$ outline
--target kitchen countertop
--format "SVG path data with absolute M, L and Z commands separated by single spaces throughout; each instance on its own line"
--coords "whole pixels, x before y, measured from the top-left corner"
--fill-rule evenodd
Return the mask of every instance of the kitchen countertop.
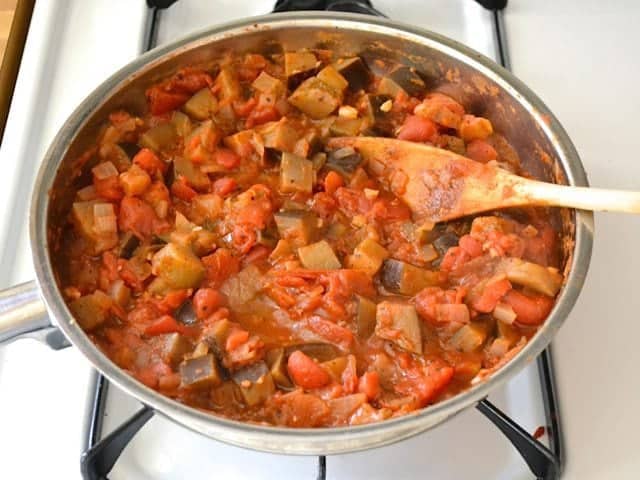
M 640 62 L 638 58 L 640 3 L 630 0 L 617 2 L 615 7 L 593 0 L 537 1 L 511 0 L 505 15 L 513 71 L 541 97 L 563 123 L 581 155 L 592 186 L 640 189 L 640 163 L 635 159 L 640 143 L 634 122 L 640 109 L 640 95 L 636 93 L 640 78 Z M 640 255 L 627 252 L 640 237 L 640 217 L 612 214 L 597 214 L 595 242 L 591 269 L 579 301 L 553 344 L 567 451 L 566 479 L 636 479 L 640 470 L 640 456 L 636 453 L 640 418 L 637 406 L 640 395 L 640 377 L 634 368 L 640 363 L 640 351 L 636 343 L 640 330 L 636 315 L 640 301 L 634 294 L 635 272 L 640 270 Z M 69 456 L 69 445 L 80 452 L 82 427 L 65 419 L 82 414 L 86 382 L 69 382 L 65 373 L 70 371 L 79 378 L 89 380 L 89 367 L 77 351 L 50 352 L 38 344 L 23 341 L 0 353 L 0 392 L 19 391 L 20 395 L 0 394 L 0 478 L 49 478 L 79 478 L 78 456 Z M 93 22 L 97 25 L 105 15 L 118 15 L 122 22 L 118 34 L 112 37 L 126 54 L 115 58 L 106 51 L 95 51 L 92 58 L 76 58 L 74 104 L 59 105 L 54 93 L 68 87 L 55 78 L 40 79 L 49 83 L 48 96 L 30 98 L 21 90 L 19 81 L 6 135 L 15 135 L 27 128 L 46 145 L 68 113 L 100 80 L 136 55 L 141 45 L 137 27 L 144 13 L 144 2 L 122 0 L 89 2 L 93 8 L 71 0 L 58 3 L 38 2 L 33 16 L 33 34 L 27 42 L 27 49 L 43 48 L 52 15 L 65 16 L 67 26 L 56 51 L 72 55 L 74 42 L 92 40 L 70 37 L 74 24 Z M 0 243 L 4 249 L 0 263 L 0 286 L 31 278 L 33 268 L 19 255 L 13 254 L 27 242 L 26 226 L 19 232 L 0 232 Z M 5 140 L 0 152 L 3 175 L 33 175 L 25 170 L 36 165 L 44 149 Z M 17 192 L 0 188 L 0 215 L 25 215 L 28 192 Z M 19 75 L 40 77 L 44 65 L 27 61 Z M 43 109 L 56 115 L 44 128 L 38 118 Z M 42 363 L 50 374 L 37 383 Z M 46 64 L 56 59 L 39 59 Z

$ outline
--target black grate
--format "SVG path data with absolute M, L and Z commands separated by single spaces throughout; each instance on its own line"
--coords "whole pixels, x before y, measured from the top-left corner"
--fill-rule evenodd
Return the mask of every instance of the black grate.
M 477 409 L 491 421 L 507 438 L 520 453 L 536 478 L 540 480 L 556 480 L 560 477 L 564 464 L 564 449 L 559 409 L 554 377 L 551 346 L 538 357 L 537 362 L 547 425 L 545 427 L 549 440 L 549 449 L 521 427 L 513 420 L 485 399 L 478 403 Z M 109 383 L 102 375 L 98 375 L 90 417 L 85 451 L 81 458 L 81 469 L 84 480 L 105 480 L 121 453 L 138 431 L 154 414 L 152 409 L 145 406 L 111 433 L 101 440 L 105 406 Z M 297 10 L 324 10 L 363 13 L 380 16 L 385 16 L 373 7 L 369 0 L 277 0 L 274 12 Z M 503 13 L 508 0 L 475 0 L 492 12 L 497 61 L 504 67 L 510 69 L 510 62 Z M 178 0 L 147 0 L 150 11 L 146 32 L 145 51 L 154 47 L 156 43 L 157 26 L 163 9 L 167 8 Z M 326 480 L 327 474 L 326 456 L 318 456 L 317 480 Z

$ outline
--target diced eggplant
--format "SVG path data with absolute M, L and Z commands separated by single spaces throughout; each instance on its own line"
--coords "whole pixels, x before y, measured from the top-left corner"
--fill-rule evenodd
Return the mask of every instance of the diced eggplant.
M 416 294 L 423 289 L 430 286 L 438 286 L 441 282 L 441 276 L 439 272 L 420 268 L 399 260 L 391 259 L 386 259 L 383 264 L 381 274 L 381 279 L 385 288 L 391 292 L 411 296 Z
M 180 137 L 185 138 L 191 133 L 192 129 L 192 124 L 190 118 L 184 113 L 180 111 L 176 110 L 172 115 L 171 122 L 174 126 L 176 132 Z
M 281 191 L 286 193 L 291 192 L 296 192 L 311 193 L 313 188 L 314 178 L 314 174 L 313 165 L 311 161 L 288 152 L 283 152 L 280 170 L 280 187 Z
M 357 326 L 357 332 L 360 339 L 365 340 L 369 338 L 375 330 L 376 320 L 376 311 L 377 307 L 376 303 L 359 295 L 357 297 L 357 312 L 356 316 Z
M 295 89 L 302 81 L 315 74 L 319 63 L 314 53 L 306 51 L 302 51 L 298 52 L 288 52 L 284 54 L 284 60 L 285 74 L 287 78 L 288 89 Z
M 268 367 L 265 362 L 261 361 L 236 371 L 232 374 L 232 378 L 235 384 L 239 387 L 245 402 L 249 406 L 254 406 L 262 403 L 269 398 L 275 390 L 274 382 Z
M 472 322 L 459 329 L 448 342 L 449 347 L 458 351 L 468 353 L 476 350 L 482 346 L 487 337 L 487 329 L 485 324 L 480 322 Z
M 334 91 L 339 93 L 341 97 L 348 86 L 348 81 L 332 66 L 327 66 L 320 71 L 317 75 L 318 80 L 319 79 L 327 85 Z
M 254 264 L 250 264 L 238 273 L 225 281 L 221 287 L 221 292 L 226 295 L 229 302 L 230 307 L 235 310 L 241 309 L 247 302 L 255 297 L 262 287 L 261 281 L 262 275 L 260 271 Z
M 129 259 L 133 254 L 135 250 L 140 244 L 139 238 L 130 232 L 126 232 L 121 236 L 118 251 L 117 253 L 119 258 Z
M 296 143 L 300 137 L 300 133 L 288 119 L 284 118 L 278 121 L 266 123 L 255 128 L 255 131 L 262 137 L 265 148 L 275 149 L 284 152 L 293 152 L 295 148 Z
M 193 351 L 190 355 L 190 358 L 195 358 L 207 355 L 209 352 L 210 348 L 207 342 L 202 341 L 198 343 Z
M 422 353 L 422 340 L 420 324 L 415 307 L 411 304 L 388 301 L 383 301 L 377 305 L 375 334 L 379 337 L 390 341 L 394 343 L 399 347 L 410 352 L 420 354 Z
M 389 73 L 388 78 L 391 80 L 406 92 L 410 96 L 417 97 L 425 93 L 426 86 L 422 78 L 418 74 L 414 68 L 403 65 L 399 65 Z
M 265 228 L 267 229 L 260 230 L 256 232 L 257 237 L 256 240 L 256 244 L 265 246 L 269 248 L 274 248 L 276 245 L 278 240 L 277 235 L 271 228 Z
M 230 405 L 242 404 L 243 399 L 238 387 L 233 381 L 225 381 L 219 386 L 213 389 L 210 394 L 210 397 L 215 407 L 223 409 L 228 409 Z
M 315 77 L 313 77 L 304 81 L 292 94 L 288 99 L 291 104 L 314 119 L 320 119 L 325 118 L 337 109 L 341 100 L 341 95 L 321 80 Z
M 209 354 L 201 357 L 186 359 L 180 364 L 181 386 L 186 389 L 197 390 L 219 386 L 222 382 L 220 371 L 216 360 L 213 354 Z
M 506 258 L 501 263 L 501 268 L 506 274 L 509 281 L 530 288 L 535 291 L 551 297 L 555 296 L 561 288 L 563 280 L 563 276 L 558 271 L 530 262 L 517 258 Z
M 284 348 L 275 348 L 267 352 L 266 359 L 267 365 L 269 366 L 271 375 L 276 385 L 281 388 L 286 389 L 290 389 L 294 387 L 288 375 L 284 352 Z
M 383 112 L 380 107 L 388 101 L 392 99 L 392 97 L 388 95 L 380 95 L 366 94 L 364 98 L 364 113 L 363 117 L 366 118 L 370 126 L 374 132 L 384 136 L 388 136 L 392 135 L 396 127 L 392 116 L 387 112 Z
M 180 289 L 194 288 L 198 286 L 204 277 L 205 269 L 199 258 L 189 249 L 183 246 L 172 243 L 168 243 L 152 257 L 152 272 L 163 279 L 171 288 Z
M 338 136 L 356 136 L 362 131 L 364 119 L 360 118 L 353 118 L 337 117 L 334 121 L 330 127 L 330 131 L 331 135 Z
M 154 126 L 141 135 L 138 143 L 143 147 L 149 148 L 156 151 L 159 151 L 168 146 L 173 144 L 177 139 L 177 133 L 173 124 L 169 122 Z
M 362 156 L 351 147 L 344 147 L 340 149 L 329 151 L 327 161 L 325 167 L 331 170 L 335 170 L 345 176 L 350 177 L 362 163 Z
M 190 341 L 184 336 L 178 333 L 169 333 L 158 338 L 161 343 L 161 355 L 164 362 L 169 364 L 174 368 L 181 363 L 187 353 L 192 351 L 193 347 Z
M 368 86 L 371 76 L 370 71 L 360 57 L 351 57 L 353 58 L 340 59 L 333 65 L 336 69 L 348 82 L 348 87 L 350 91 L 355 92 L 359 90 L 364 89 Z
M 327 154 L 323 152 L 317 152 L 311 159 L 311 160 L 313 164 L 314 171 L 318 171 L 325 165 L 327 158 Z
M 102 233 L 96 232 L 95 227 L 94 207 L 97 201 L 87 201 L 85 202 L 74 202 L 72 206 L 72 218 L 76 231 L 80 233 L 85 239 L 89 240 L 91 247 L 91 253 L 97 255 L 108 249 L 115 247 L 119 242 L 117 231 Z
M 178 309 L 176 312 L 175 317 L 177 320 L 186 325 L 192 325 L 196 323 L 197 319 L 194 307 L 191 299 L 187 299 Z
M 231 67 L 223 67 L 216 78 L 216 83 L 219 87 L 219 95 L 221 99 L 229 102 L 238 99 L 241 93 L 241 86 L 233 68 Z
M 70 303 L 69 307 L 76 321 L 84 331 L 92 331 L 104 323 L 110 317 L 110 311 L 113 301 L 110 296 L 97 289 L 94 293 L 82 296 Z
M 280 237 L 290 242 L 292 246 L 297 247 L 306 245 L 314 239 L 317 233 L 318 227 L 318 216 L 312 212 L 301 210 L 288 210 L 290 211 L 279 212 L 274 214 L 274 219 L 276 223 Z
M 210 347 L 221 354 L 224 350 L 225 345 L 232 326 L 229 320 L 225 318 L 215 322 L 206 329 L 206 340 Z
M 206 87 L 195 93 L 184 105 L 183 108 L 184 112 L 194 119 L 202 121 L 208 119 L 217 109 L 218 104 L 217 100 L 209 88 Z
M 198 166 L 194 165 L 191 161 L 184 157 L 180 156 L 176 156 L 173 160 L 174 172 L 174 179 L 180 176 L 184 176 L 188 183 L 199 190 L 204 190 L 209 186 L 211 182 L 207 174 L 202 171 Z
M 371 276 L 375 275 L 380 268 L 384 260 L 388 258 L 389 252 L 377 242 L 369 237 L 367 237 L 356 247 L 353 253 L 349 258 L 348 267 L 354 269 L 366 271 Z
M 274 95 L 276 97 L 281 97 L 286 93 L 286 89 L 283 83 L 278 79 L 270 75 L 263 70 L 258 76 L 252 83 L 253 88 L 262 93 Z
M 306 269 L 313 270 L 333 270 L 340 269 L 342 266 L 328 242 L 326 240 L 322 240 L 313 244 L 298 248 L 298 255 L 302 264 Z
M 333 359 L 339 356 L 340 352 L 336 346 L 326 343 L 315 342 L 311 343 L 306 343 L 289 345 L 285 349 L 285 359 L 293 352 L 297 350 L 301 351 L 306 355 L 320 362 L 325 362 Z
M 434 240 L 432 243 L 437 252 L 441 257 L 444 256 L 448 249 L 452 247 L 457 246 L 459 242 L 459 237 L 455 234 L 451 232 L 445 232 Z
M 332 379 L 338 383 L 342 383 L 341 377 L 348 364 L 349 358 L 348 356 L 341 356 L 325 361 L 320 364 L 329 374 L 332 378 Z

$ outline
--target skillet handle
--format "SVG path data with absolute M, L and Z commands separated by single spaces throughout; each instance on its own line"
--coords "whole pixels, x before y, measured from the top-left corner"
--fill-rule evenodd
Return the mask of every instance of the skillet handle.
M 0 346 L 20 338 L 34 338 L 57 350 L 70 345 L 60 330 L 53 326 L 49 319 L 45 304 L 41 299 L 37 285 L 35 281 L 31 281 L 0 291 Z

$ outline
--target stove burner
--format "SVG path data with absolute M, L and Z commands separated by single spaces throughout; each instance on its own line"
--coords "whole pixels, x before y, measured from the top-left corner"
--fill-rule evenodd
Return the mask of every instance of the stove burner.
M 549 438 L 550 448 L 545 446 L 512 419 L 486 399 L 481 400 L 475 407 L 502 432 L 522 456 L 532 472 L 538 480 L 552 480 L 559 479 L 564 465 L 564 452 L 552 361 L 551 346 L 537 358 Z M 105 480 L 124 449 L 137 433 L 155 415 L 152 408 L 145 406 L 108 435 L 100 439 L 109 382 L 100 374 L 96 386 L 86 451 L 81 455 L 81 470 L 84 480 Z M 277 0 L 273 12 L 312 10 L 340 11 L 385 16 L 373 7 L 369 0 Z M 493 13 L 493 21 L 498 61 L 506 68 L 510 68 L 502 11 L 507 5 L 508 0 L 474 0 Z M 154 48 L 156 27 L 160 10 L 167 8 L 178 0 L 147 0 L 147 4 L 152 10 L 147 31 L 147 50 Z M 317 480 L 326 480 L 327 473 L 326 456 L 318 456 Z

